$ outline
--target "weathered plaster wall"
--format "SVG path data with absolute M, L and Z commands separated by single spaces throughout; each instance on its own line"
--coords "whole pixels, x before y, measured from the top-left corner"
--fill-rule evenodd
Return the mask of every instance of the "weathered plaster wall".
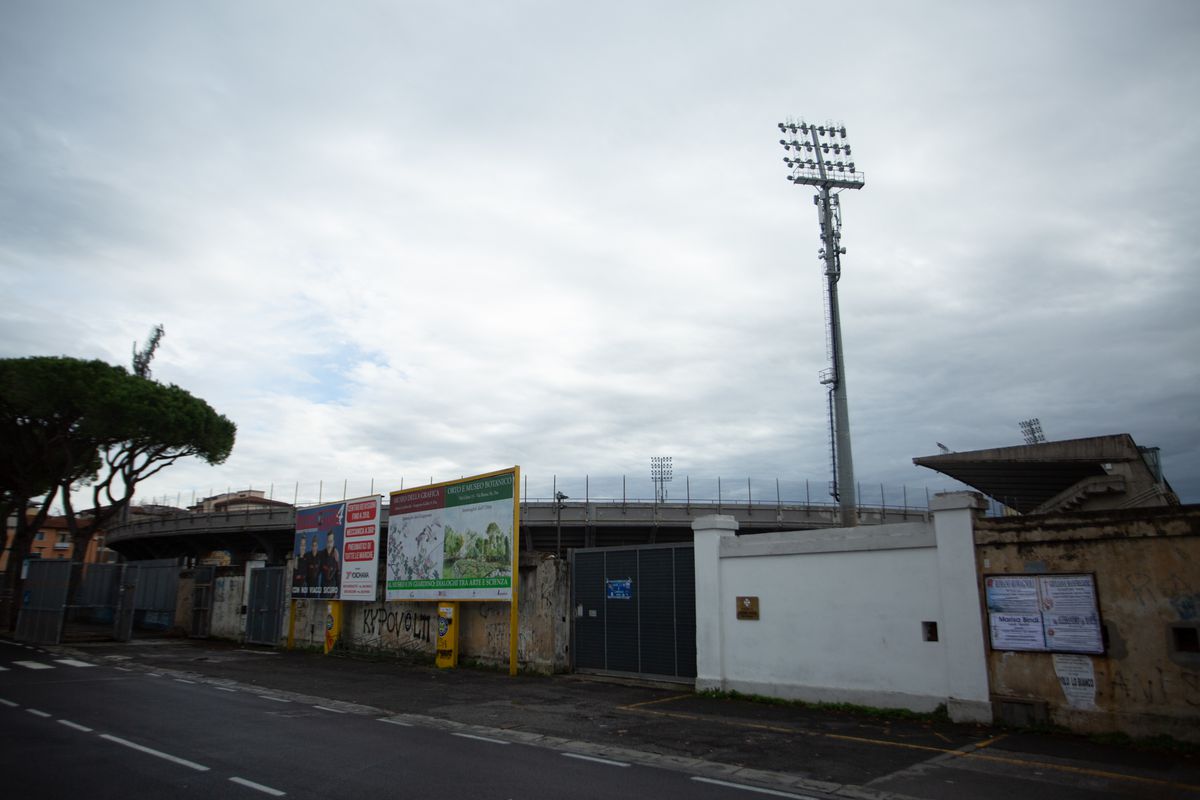
M 570 634 L 569 611 L 570 595 L 568 563 L 544 553 L 523 555 L 518 598 L 518 661 L 521 668 L 544 673 L 561 672 L 569 668 L 568 650 Z M 509 657 L 509 624 L 510 606 L 506 603 L 463 603 L 461 607 L 460 649 L 464 657 L 495 665 L 507 665 Z
M 521 669 L 545 672 L 565 671 L 568 667 L 569 623 L 568 619 L 569 589 L 567 563 L 544 554 L 522 555 L 518 603 L 519 622 L 518 661 Z M 350 649 L 433 658 L 438 624 L 436 602 L 378 602 L 372 603 L 343 602 L 342 644 Z M 506 603 L 460 603 L 459 658 L 499 666 L 508 664 L 510 604 Z M 324 647 L 326 602 L 313 600 L 297 600 L 294 644 L 303 647 Z M 281 637 L 286 641 L 287 620 Z
M 1200 627 L 1200 505 L 1180 508 L 1123 510 L 985 520 L 976 525 L 976 542 L 980 579 L 986 574 L 1094 573 L 1100 613 L 1107 635 L 1107 652 L 1101 656 L 1073 656 L 1090 661 L 1094 677 L 1094 708 L 1085 699 L 1070 702 L 1055 670 L 1054 656 L 1046 653 L 988 652 L 988 669 L 993 695 L 1046 703 L 1050 721 L 1083 732 L 1120 731 L 1139 736 L 1166 734 L 1182 739 L 1200 740 L 1200 653 L 1175 651 L 1172 627 Z
M 246 617 L 244 610 L 244 599 L 246 588 L 246 578 L 239 568 L 232 572 L 221 570 L 214 579 L 210 634 L 214 637 L 241 641 L 245 639 Z

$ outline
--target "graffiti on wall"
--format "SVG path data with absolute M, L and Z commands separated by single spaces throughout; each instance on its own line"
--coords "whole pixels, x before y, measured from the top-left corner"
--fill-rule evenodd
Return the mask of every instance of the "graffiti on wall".
M 390 609 L 383 605 L 378 607 L 364 609 L 360 612 L 361 618 L 361 634 L 368 640 L 374 639 L 378 645 L 387 633 L 399 643 L 406 638 L 411 642 L 431 642 L 432 619 L 429 614 L 418 613 L 410 610 Z
M 1115 698 L 1151 705 L 1173 706 L 1181 702 L 1191 708 L 1200 708 L 1200 672 L 1183 671 L 1173 674 L 1166 673 L 1158 666 L 1153 673 L 1133 672 L 1127 674 L 1119 669 L 1113 672 L 1109 681 L 1111 695 Z

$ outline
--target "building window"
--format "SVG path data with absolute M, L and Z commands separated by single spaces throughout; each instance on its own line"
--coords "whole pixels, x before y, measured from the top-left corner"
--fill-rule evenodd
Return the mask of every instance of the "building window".
M 35 535 L 35 541 L 43 541 L 45 537 L 44 532 L 38 531 Z
M 66 543 L 67 541 L 68 534 L 64 533 L 58 533 L 58 543 Z

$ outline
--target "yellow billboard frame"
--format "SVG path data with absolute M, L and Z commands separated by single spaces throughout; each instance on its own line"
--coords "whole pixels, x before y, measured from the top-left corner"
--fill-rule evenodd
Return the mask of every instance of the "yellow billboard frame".
M 391 498 L 404 494 L 486 479 L 508 474 L 513 474 L 513 532 L 511 574 L 512 578 L 510 605 L 510 619 L 509 676 L 515 676 L 518 671 L 518 641 L 519 619 L 518 615 L 520 539 L 520 468 L 518 464 L 512 467 L 472 476 L 389 492 L 389 515 Z M 445 600 L 460 603 L 498 602 L 484 598 L 449 598 Z M 443 602 L 436 598 L 426 601 Z M 385 602 L 387 601 L 385 575 Z

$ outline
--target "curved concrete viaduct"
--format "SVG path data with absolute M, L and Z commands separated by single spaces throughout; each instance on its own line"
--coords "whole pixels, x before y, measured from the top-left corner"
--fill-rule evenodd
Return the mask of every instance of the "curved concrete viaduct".
M 832 504 L 720 503 L 656 503 L 611 501 L 565 502 L 560 510 L 553 501 L 527 501 L 521 503 L 521 550 L 552 552 L 575 548 L 692 541 L 692 523 L 696 518 L 718 513 L 735 516 L 743 533 L 840 527 L 839 508 Z M 269 563 L 282 564 L 294 548 L 295 510 L 287 506 L 274 509 L 208 513 L 191 513 L 138 519 L 111 528 L 104 544 L 132 560 L 178 557 L 200 558 L 215 550 L 228 550 L 237 564 L 251 554 L 265 554 Z M 927 519 L 926 508 L 859 507 L 860 524 L 883 524 Z M 384 498 L 382 529 L 386 531 L 388 517 L 387 498 Z

